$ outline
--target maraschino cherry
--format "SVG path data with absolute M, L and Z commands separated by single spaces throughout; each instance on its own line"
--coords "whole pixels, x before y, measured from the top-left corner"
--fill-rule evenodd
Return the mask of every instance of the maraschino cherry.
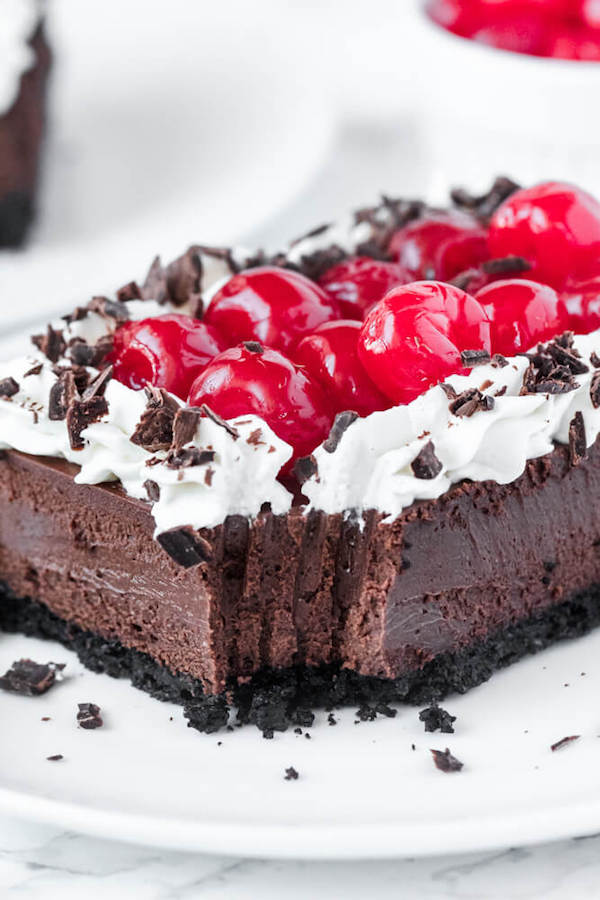
M 492 258 L 513 255 L 525 257 L 533 266 L 527 277 L 552 285 L 559 291 L 564 287 L 568 277 L 586 278 L 600 273 L 600 203 L 588 193 L 572 185 L 558 182 L 547 182 L 534 187 L 517 191 L 500 206 L 493 216 L 490 224 L 489 243 Z
M 482 306 L 476 299 L 454 286 L 437 282 L 419 282 L 393 289 L 369 312 L 361 331 L 358 347 L 359 358 L 376 386 L 396 403 L 408 403 L 428 388 L 463 368 L 460 353 L 464 350 L 490 350 L 490 322 Z
M 569 283 L 560 296 L 566 308 L 567 314 L 567 328 L 575 333 L 584 334 L 600 328 L 600 277 L 581 282 Z
M 304 337 L 298 345 L 294 354 L 294 360 L 303 366 L 310 375 L 321 384 L 334 406 L 335 411 L 353 410 L 362 416 L 390 407 L 390 402 L 375 386 L 367 374 L 358 357 L 358 340 L 362 326 L 362 322 L 346 320 L 322 324 L 312 335 Z
M 337 301 L 342 317 L 346 319 L 362 319 L 372 306 L 380 300 L 391 289 L 397 285 L 410 282 L 414 278 L 398 263 L 378 260 L 367 257 L 352 257 L 327 270 L 319 279 L 319 283 L 324 290 Z
M 395 232 L 389 244 L 389 253 L 406 271 L 412 280 L 433 279 L 450 280 L 458 273 L 477 265 L 489 257 L 486 232 L 472 216 L 460 211 L 454 211 L 447 213 L 433 214 L 409 224 Z
M 491 322 L 491 343 L 492 351 L 507 356 L 530 349 L 538 342 L 548 340 L 565 330 L 567 326 L 567 319 L 565 306 L 554 289 L 549 286 L 527 280 L 515 279 L 504 279 L 491 284 L 477 292 L 475 296 L 486 312 Z
M 301 336 L 311 332 L 324 322 L 339 318 L 340 314 L 336 301 L 314 282 L 298 272 L 277 267 L 263 266 L 243 271 L 232 277 L 214 296 L 206 312 L 204 320 L 228 337 L 229 344 L 233 345 L 246 340 L 255 340 L 285 352 L 291 348 Z
M 214 358 L 194 382 L 189 393 L 188 404 L 195 406 L 206 404 L 225 420 L 252 413 L 262 418 L 279 437 L 294 447 L 294 458 L 307 455 L 326 438 L 332 423 L 333 411 L 323 389 L 301 367 L 297 366 L 279 351 L 264 347 L 256 342 L 248 342 L 227 350 Z M 291 462 L 284 468 L 291 469 Z
M 108 360 L 114 367 L 114 377 L 129 388 L 139 389 L 148 384 L 163 388 L 182 398 L 186 397 L 193 381 L 210 360 L 225 349 L 227 344 L 217 330 L 206 323 L 185 315 L 171 313 L 138 321 L 127 322 L 117 329 L 114 338 L 114 348 Z

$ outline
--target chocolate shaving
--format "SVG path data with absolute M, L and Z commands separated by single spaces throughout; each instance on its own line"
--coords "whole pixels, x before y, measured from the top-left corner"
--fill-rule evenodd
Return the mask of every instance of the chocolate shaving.
M 285 774 L 284 778 L 288 781 L 292 780 L 296 780 L 299 778 L 299 774 L 297 770 L 292 766 L 285 769 Z
M 176 412 L 173 424 L 173 430 L 172 447 L 177 450 L 194 439 L 198 426 L 199 422 L 202 417 L 201 412 L 198 408 L 190 407 L 180 407 Z
M 184 447 L 186 448 L 171 449 L 167 455 L 165 460 L 165 464 L 168 468 L 177 469 L 187 468 L 199 465 L 204 465 L 215 460 L 216 454 L 214 450 L 207 450 L 194 447 Z
M 46 334 L 33 335 L 31 338 L 33 344 L 52 362 L 57 362 L 64 353 L 66 346 L 62 330 L 56 330 L 49 323 Z
M 175 417 L 179 409 L 177 401 L 164 390 L 153 386 L 147 385 L 145 389 L 147 400 L 147 405 L 130 439 L 132 443 L 142 447 L 149 452 L 156 452 L 160 450 L 167 450 L 171 445 L 173 438 L 173 426 Z
M 489 352 L 486 350 L 483 349 L 479 350 L 465 350 L 461 352 L 461 361 L 464 368 L 473 367 L 484 364 L 487 364 L 491 362 L 491 358 Z
M 0 397 L 5 398 L 10 398 L 19 392 L 19 384 L 13 377 L 9 376 L 0 381 Z
M 571 735 L 567 736 L 552 744 L 550 748 L 553 753 L 559 750 L 571 743 L 579 739 L 581 735 Z
M 99 368 L 109 354 L 112 350 L 114 345 L 114 339 L 112 335 L 101 336 L 95 344 L 91 345 L 81 338 L 73 338 L 69 343 L 66 354 L 71 361 L 76 365 L 81 366 Z
M 95 296 L 90 301 L 87 307 L 89 311 L 94 312 L 104 318 L 113 319 L 120 324 L 129 320 L 129 314 L 126 307 L 122 303 L 110 300 L 109 298 L 102 296 Z
M 432 749 L 430 750 L 436 767 L 441 771 L 447 773 L 460 771 L 463 767 L 463 763 L 453 756 L 448 748 L 443 751 Z
M 53 686 L 56 680 L 56 673 L 61 671 L 65 668 L 65 664 L 59 664 L 51 662 L 44 664 L 37 663 L 30 659 L 21 659 L 14 662 L 11 667 L 0 679 L 0 688 L 12 692 L 27 696 L 37 696 L 45 693 Z
M 24 373 L 23 377 L 36 376 L 42 372 L 43 368 L 43 363 L 37 363 Z
M 71 449 L 77 450 L 82 449 L 85 445 L 80 434 L 91 424 L 95 422 L 108 413 L 108 403 L 102 395 L 95 395 L 88 398 L 74 399 L 68 409 L 66 419 Z
M 439 385 L 446 395 L 446 396 L 450 401 L 458 397 L 458 395 L 455 389 L 451 384 L 447 383 L 440 383 Z
M 593 367 L 596 368 L 600 368 L 600 358 L 596 353 L 594 350 L 590 355 L 590 361 Z
M 459 417 L 469 417 L 478 411 L 489 411 L 494 408 L 495 402 L 493 397 L 482 394 L 477 388 L 470 388 L 457 395 L 449 405 L 449 409 L 452 414 Z
M 432 732 L 439 731 L 443 733 L 454 733 L 453 723 L 456 721 L 456 717 L 451 715 L 447 711 L 435 704 L 420 711 L 418 716 L 420 721 L 424 723 L 425 728 L 425 732 Z
M 480 268 L 472 267 L 461 272 L 448 281 L 450 284 L 464 291 L 470 291 L 474 293 L 486 285 L 487 279 L 483 274 Z
M 307 255 L 302 256 L 298 265 L 290 263 L 285 256 L 281 256 L 278 264 L 275 259 L 268 261 L 274 265 L 279 265 L 299 271 L 312 280 L 316 280 L 328 270 L 346 259 L 348 255 L 343 249 L 336 245 L 331 245 L 330 247 L 317 250 Z
M 523 257 L 513 255 L 489 260 L 480 263 L 480 268 L 486 275 L 517 275 L 529 271 L 532 267 L 531 263 Z
M 158 484 L 153 480 L 147 479 L 143 484 L 150 502 L 157 502 L 160 498 L 160 488 Z
M 52 386 L 49 393 L 48 412 L 49 419 L 55 421 L 63 421 L 66 417 L 69 406 L 78 395 L 78 390 L 75 381 L 73 370 L 64 370 L 58 377 L 56 381 Z
M 502 354 L 496 353 L 492 357 L 491 363 L 493 367 L 503 368 L 509 365 L 508 360 Z
M 507 386 L 505 385 L 495 392 L 494 396 L 496 397 L 500 397 L 504 395 L 505 394 L 507 390 Z
M 318 474 L 318 466 L 315 457 L 311 454 L 310 456 L 298 458 L 295 463 L 293 470 L 294 474 L 300 485 L 302 485 L 311 478 Z
M 138 285 L 135 281 L 131 281 L 116 291 L 117 300 L 122 303 L 129 301 L 142 299 L 142 293 Z
M 589 371 L 589 367 L 582 361 L 577 352 L 573 347 L 573 336 L 571 331 L 564 334 L 545 344 L 538 344 L 535 352 L 524 354 L 531 363 L 523 375 L 523 385 L 519 394 L 543 393 L 554 394 L 570 392 L 579 386 L 574 377 L 578 374 L 583 374 Z
M 264 353 L 264 349 L 261 343 L 257 341 L 245 341 L 244 344 L 245 349 L 249 352 L 261 355 Z
M 62 754 L 55 754 L 47 757 L 45 758 L 49 761 L 59 761 L 63 759 L 64 758 Z
M 247 444 L 256 446 L 263 445 L 265 442 L 261 439 L 263 435 L 263 432 L 261 428 L 255 428 L 250 434 L 246 440 Z
M 436 455 L 434 445 L 432 441 L 428 441 L 422 448 L 416 458 L 412 461 L 411 466 L 413 472 L 416 478 L 429 480 L 434 478 L 442 471 L 442 464 Z
M 103 396 L 108 383 L 112 377 L 113 371 L 112 364 L 101 371 L 93 380 L 84 391 L 82 397 L 84 401 L 90 400 L 100 396 Z
M 343 435 L 350 425 L 359 417 L 357 412 L 348 410 L 336 414 L 333 425 L 329 433 L 328 437 L 323 443 L 323 449 L 329 453 L 333 453 L 337 448 Z
M 200 408 L 204 417 L 208 418 L 216 424 L 224 428 L 229 435 L 236 441 L 239 437 L 239 432 L 211 409 L 207 404 L 203 404 Z
M 213 477 L 215 473 L 214 469 L 208 466 L 205 473 L 204 480 L 205 484 L 209 487 L 212 485 Z
M 93 703 L 78 703 L 78 711 L 76 715 L 76 720 L 81 728 L 88 730 L 99 728 L 103 726 L 103 720 L 100 715 L 100 707 Z
M 590 396 L 591 402 L 594 408 L 600 407 L 600 372 L 595 372 L 591 379 L 590 386 Z
M 568 435 L 569 443 L 569 458 L 572 466 L 578 466 L 587 456 L 587 450 L 585 426 L 582 411 L 577 411 L 570 422 Z
M 520 189 L 520 185 L 504 175 L 495 179 L 489 191 L 481 195 L 474 195 L 462 188 L 456 188 L 451 191 L 451 198 L 455 205 L 472 212 L 478 217 L 484 220 L 490 218 L 499 206 L 516 191 Z
M 174 561 L 179 565 L 185 568 L 189 568 L 204 562 L 209 562 L 212 557 L 212 550 L 208 542 L 189 528 L 179 528 L 163 532 L 157 536 L 158 542 Z

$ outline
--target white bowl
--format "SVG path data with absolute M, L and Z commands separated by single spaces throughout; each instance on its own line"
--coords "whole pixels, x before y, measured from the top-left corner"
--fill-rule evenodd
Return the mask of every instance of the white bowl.
M 541 58 L 502 50 L 456 36 L 434 23 L 427 17 L 422 0 L 405 0 L 412 4 L 414 40 L 417 52 L 414 76 L 421 92 L 421 120 L 424 141 L 432 172 L 431 193 L 437 196 L 451 184 L 483 186 L 497 173 L 506 173 L 526 184 L 550 178 L 573 181 L 600 195 L 600 118 L 597 113 L 600 90 L 600 64 Z

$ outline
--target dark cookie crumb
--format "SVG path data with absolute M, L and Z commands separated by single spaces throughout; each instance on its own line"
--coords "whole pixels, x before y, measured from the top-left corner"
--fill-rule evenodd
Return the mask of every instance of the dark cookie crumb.
M 449 404 L 449 409 L 452 414 L 458 417 L 469 417 L 478 411 L 489 411 L 494 408 L 495 402 L 493 397 L 484 394 L 476 388 L 469 388 L 457 395 Z
M 10 398 L 19 392 L 19 384 L 15 379 L 10 376 L 0 380 L 0 398 Z
M 460 771 L 463 767 L 463 763 L 453 756 L 448 747 L 443 751 L 432 749 L 430 750 L 435 766 L 441 771 L 447 773 Z
M 422 448 L 411 464 L 411 468 L 416 478 L 430 480 L 435 478 L 441 472 L 443 467 L 441 462 L 436 455 L 434 445 L 432 441 L 428 441 Z
M 328 723 L 329 726 L 333 726 L 337 725 L 337 721 L 334 716 L 332 712 L 329 712 L 328 715 L 327 719 Z
M 447 711 L 435 704 L 424 709 L 419 712 L 419 720 L 423 722 L 425 727 L 425 732 L 434 732 L 438 730 L 443 733 L 454 733 L 453 723 L 456 721 L 456 717 L 451 715 Z
M 337 448 L 343 435 L 349 426 L 359 417 L 357 412 L 348 410 L 336 414 L 333 425 L 331 429 L 328 437 L 323 443 L 323 449 L 329 453 L 333 453 Z
M 103 726 L 103 720 L 100 714 L 100 707 L 93 703 L 78 703 L 78 711 L 76 715 L 76 719 L 80 727 L 87 730 L 95 729 Z
M 580 735 L 571 735 L 567 736 L 552 744 L 550 748 L 552 752 L 559 750 L 571 743 L 578 740 L 580 737 Z
M 28 659 L 23 659 L 13 662 L 11 667 L 0 679 L 0 688 L 12 692 L 27 696 L 35 696 L 43 694 L 53 686 L 56 680 L 56 674 L 65 668 L 65 664 L 59 664 L 51 662 L 44 664 L 40 664 Z
M 568 438 L 569 440 L 569 457 L 572 466 L 578 466 L 587 456 L 587 450 L 585 426 L 582 411 L 577 411 L 574 415 L 569 426 Z
M 296 780 L 299 778 L 299 774 L 297 770 L 292 766 L 285 769 L 285 780 Z
M 59 761 L 65 758 L 63 756 L 62 754 L 55 754 L 47 757 L 45 758 L 49 761 Z

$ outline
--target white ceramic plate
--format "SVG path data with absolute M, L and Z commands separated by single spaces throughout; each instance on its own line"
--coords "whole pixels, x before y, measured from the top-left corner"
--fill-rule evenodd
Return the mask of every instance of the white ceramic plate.
M 94 293 L 112 290 L 132 278 L 143 277 L 156 251 L 171 259 L 193 242 L 229 244 L 289 203 L 325 159 L 335 124 L 320 77 L 319 54 L 313 52 L 291 10 L 283 17 L 277 0 L 233 0 L 220 4 L 173 0 L 121 0 L 113 5 L 96 0 L 55 0 L 49 7 L 48 26 L 56 56 L 51 85 L 51 111 L 38 223 L 26 252 L 0 251 L 0 324 L 67 307 Z

